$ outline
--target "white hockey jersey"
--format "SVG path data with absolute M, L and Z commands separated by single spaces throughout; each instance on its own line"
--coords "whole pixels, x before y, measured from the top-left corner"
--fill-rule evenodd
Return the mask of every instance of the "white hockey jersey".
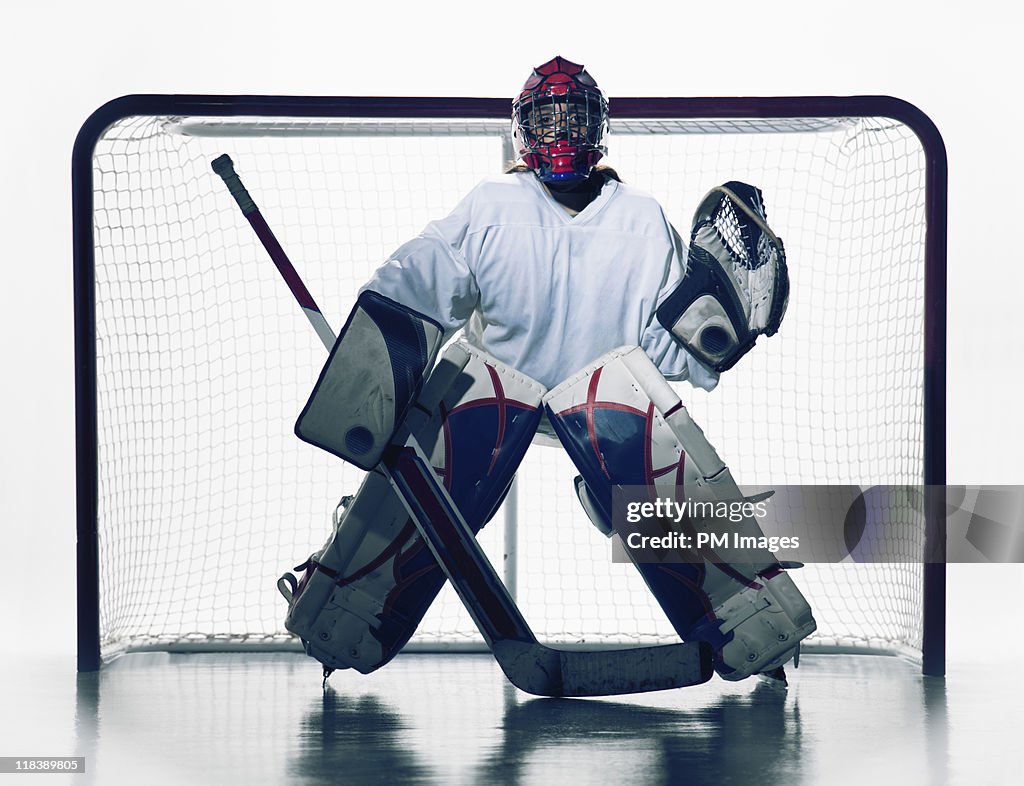
M 597 198 L 575 216 L 570 215 L 531 172 L 489 177 L 476 186 L 446 218 L 431 222 L 418 237 L 404 244 L 381 266 L 365 286 L 437 320 L 449 335 L 464 327 L 465 340 L 550 388 L 610 349 L 626 344 L 640 345 L 668 379 L 685 380 L 710 391 L 719 378 L 692 358 L 654 318 L 655 307 L 676 287 L 684 272 L 685 247 L 654 198 L 615 180 L 608 180 Z

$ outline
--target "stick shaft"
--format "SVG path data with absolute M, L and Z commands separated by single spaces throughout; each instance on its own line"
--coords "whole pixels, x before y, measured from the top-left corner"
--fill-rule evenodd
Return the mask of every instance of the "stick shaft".
M 332 348 L 336 337 L 329 324 L 258 208 L 235 171 L 232 160 L 225 154 L 212 161 L 212 168 L 224 181 L 245 217 L 248 221 L 320 339 L 328 350 Z

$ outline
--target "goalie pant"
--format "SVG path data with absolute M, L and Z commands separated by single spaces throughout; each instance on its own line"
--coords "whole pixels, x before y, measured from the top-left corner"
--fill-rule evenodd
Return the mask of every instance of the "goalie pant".
M 355 496 L 336 518 L 334 531 L 323 548 L 295 570 L 305 571 L 299 581 L 287 574 L 278 585 L 290 604 L 284 626 L 301 638 L 308 653 L 330 669 L 353 668 L 366 674 L 386 664 L 407 643 L 446 579 L 381 469 L 371 469 Z M 410 431 L 428 455 L 430 463 L 475 534 L 500 506 L 539 422 L 544 387 L 476 349 L 459 341 L 444 352 L 392 442 L 402 442 Z M 348 360 L 338 352 L 361 351 L 354 332 L 339 342 L 324 377 L 329 377 L 332 366 L 344 367 Z M 305 439 L 309 431 L 308 414 L 319 406 L 330 407 L 316 394 L 298 429 Z M 379 385 L 367 376 L 355 381 L 368 389 L 385 387 L 392 371 L 388 369 Z M 342 396 L 349 402 L 368 398 L 366 390 L 357 399 L 324 388 L 318 395 Z M 346 401 L 336 401 L 338 409 L 344 409 Z M 344 453 L 343 436 L 336 439 Z
M 548 418 L 581 473 L 580 497 L 596 525 L 610 535 L 612 516 L 612 489 L 617 486 L 643 486 L 652 497 L 676 499 L 683 495 L 693 501 L 741 500 L 742 496 L 730 473 L 669 385 L 639 347 L 622 347 L 609 353 L 550 391 L 544 399 Z M 647 584 L 682 639 L 708 641 L 715 650 L 716 670 L 724 679 L 735 680 L 776 669 L 792 657 L 798 643 L 816 628 L 809 605 L 769 550 L 728 548 L 700 549 L 684 562 L 642 562 L 630 553 Z M 741 536 L 763 536 L 756 520 L 748 516 L 740 523 L 729 523 L 729 530 Z M 694 532 L 722 530 L 721 523 L 713 519 L 691 522 Z

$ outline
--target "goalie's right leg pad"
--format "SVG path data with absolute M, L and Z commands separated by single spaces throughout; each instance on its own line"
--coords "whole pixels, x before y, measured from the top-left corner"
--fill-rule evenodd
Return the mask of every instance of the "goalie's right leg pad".
M 624 347 L 607 354 L 551 391 L 545 398 L 547 417 L 585 480 L 592 516 L 612 521 L 612 489 L 616 486 L 645 486 L 653 498 L 701 501 L 738 501 L 744 499 L 731 474 L 671 388 L 640 348 Z M 775 669 L 793 655 L 796 645 L 817 627 L 807 603 L 771 552 L 766 549 L 704 548 L 679 561 L 651 563 L 633 560 L 678 634 L 685 640 L 705 640 L 716 650 L 716 669 L 725 679 L 740 679 L 752 674 Z M 755 518 L 748 516 L 741 522 L 728 522 L 729 532 L 744 536 L 763 536 Z M 721 520 L 691 520 L 692 532 L 721 530 Z
M 344 510 L 328 543 L 302 567 L 306 572 L 300 581 L 283 577 L 282 593 L 290 597 L 286 628 L 300 636 L 308 652 L 331 669 L 351 667 L 367 674 L 388 662 L 406 644 L 446 579 L 381 470 L 370 471 L 352 502 Z M 540 421 L 543 386 L 476 349 L 460 342 L 447 349 L 395 439 L 402 442 L 410 431 L 420 443 L 470 527 L 477 532 L 499 507 Z

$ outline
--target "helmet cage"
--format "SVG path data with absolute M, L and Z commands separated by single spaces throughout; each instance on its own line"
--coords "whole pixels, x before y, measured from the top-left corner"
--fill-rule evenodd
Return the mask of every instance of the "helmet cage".
M 514 111 L 522 143 L 529 147 L 552 145 L 560 141 L 573 145 L 602 150 L 602 142 L 607 122 L 607 103 L 602 95 L 589 91 L 559 95 L 548 93 L 540 94 L 529 90 L 514 103 Z

